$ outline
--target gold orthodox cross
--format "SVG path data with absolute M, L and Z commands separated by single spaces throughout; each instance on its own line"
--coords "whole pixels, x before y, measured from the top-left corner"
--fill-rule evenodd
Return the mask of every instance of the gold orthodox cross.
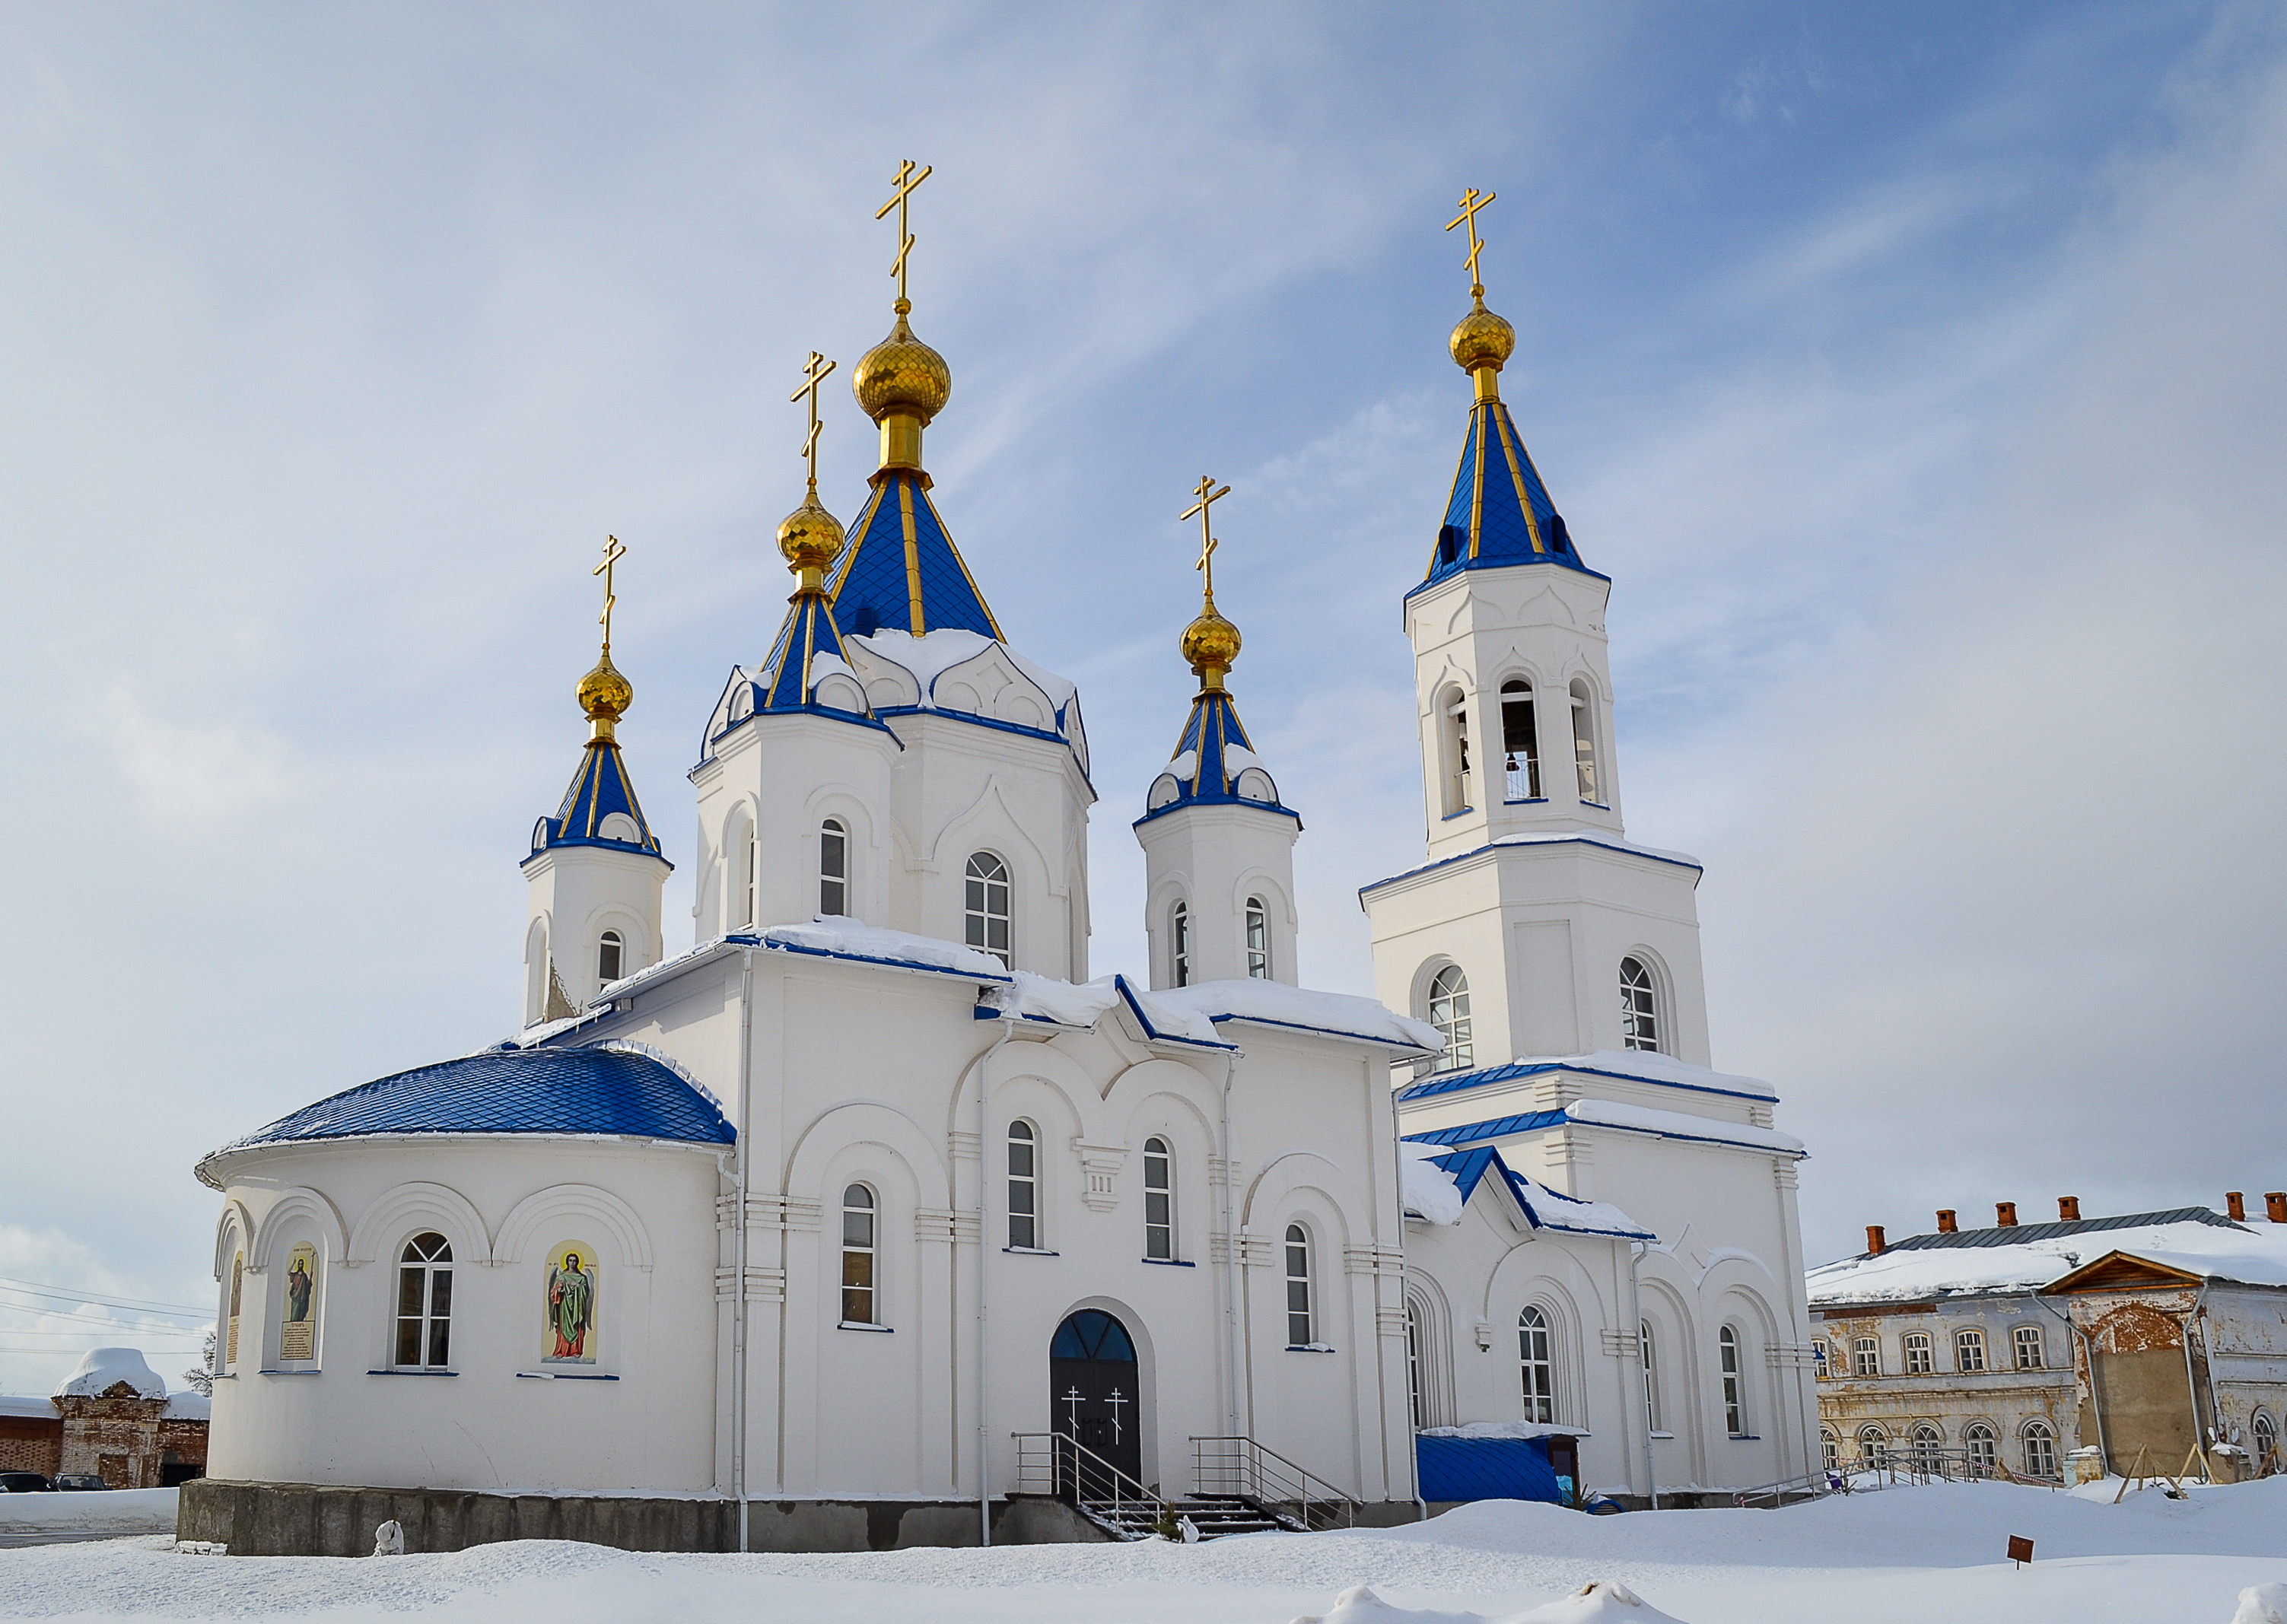
M 627 549 L 613 537 L 607 536 L 602 559 L 591 571 L 591 574 L 604 576 L 606 595 L 599 621 L 603 629 L 603 650 L 607 656 L 610 645 L 612 613 L 616 602 L 613 588 L 613 570 L 617 561 L 623 556 Z
M 1215 501 L 1230 493 L 1231 488 L 1227 484 L 1217 489 L 1211 476 L 1204 475 L 1192 493 L 1199 500 L 1178 517 L 1185 520 L 1196 515 L 1201 519 L 1201 551 L 1194 568 L 1203 572 L 1205 597 L 1212 603 L 1212 557 L 1219 544 L 1210 532 L 1210 508 Z
M 803 367 L 803 384 L 789 397 L 790 401 L 801 401 L 807 398 L 808 424 L 803 452 L 807 462 L 809 485 L 814 493 L 816 484 L 816 448 L 821 429 L 818 406 L 818 390 L 824 379 L 835 370 L 837 364 L 813 350 Z
M 916 167 L 913 160 L 908 159 L 902 162 L 893 177 L 894 194 L 877 210 L 875 218 L 880 221 L 893 208 L 897 209 L 899 245 L 891 272 L 898 281 L 898 297 L 901 304 L 906 302 L 906 262 L 908 254 L 915 240 L 908 230 L 908 200 L 914 190 L 933 172 L 933 166 Z
M 1460 214 L 1444 228 L 1448 232 L 1467 223 L 1468 232 L 1469 249 L 1466 258 L 1473 286 L 1473 296 L 1482 297 L 1482 285 L 1478 264 L 1482 246 L 1475 223 L 1475 216 L 1479 209 L 1495 201 L 1497 194 L 1489 193 L 1482 194 L 1474 187 L 1466 190 L 1459 201 Z

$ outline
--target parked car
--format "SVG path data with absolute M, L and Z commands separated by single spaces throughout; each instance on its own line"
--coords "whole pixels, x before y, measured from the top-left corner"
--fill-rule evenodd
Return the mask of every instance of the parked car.
M 27 1471 L 0 1471 L 0 1493 L 31 1493 L 51 1492 L 56 1486 L 45 1475 Z
M 110 1487 L 98 1474 L 66 1474 L 54 1478 L 54 1488 L 60 1492 L 88 1491 L 105 1491 Z

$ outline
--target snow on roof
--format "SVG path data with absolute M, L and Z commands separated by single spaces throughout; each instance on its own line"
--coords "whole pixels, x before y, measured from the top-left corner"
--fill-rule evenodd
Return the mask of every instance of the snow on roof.
M 205 1422 L 211 1419 L 211 1398 L 194 1391 L 172 1393 L 162 1413 L 162 1419 Z
M 882 660 L 901 667 L 915 679 L 922 708 L 937 709 L 931 690 L 941 674 L 998 646 L 1014 666 L 1048 697 L 1060 716 L 1077 693 L 1076 683 L 1033 663 L 1004 644 L 970 630 L 948 627 L 929 631 L 918 639 L 901 628 L 884 627 L 872 634 L 852 636 L 848 640 Z
M 1117 1004 L 1128 1003 L 1150 1037 L 1227 1049 L 1209 1021 L 1182 1005 L 1168 1002 L 1165 995 L 1137 988 L 1117 974 L 1078 984 L 1021 970 L 1009 975 L 1008 987 L 989 989 L 981 1003 L 1017 1017 L 1083 1029 L 1091 1029 Z
M 2115 1251 L 2200 1276 L 2260 1285 L 2287 1286 L 2287 1226 L 2261 1224 L 2243 1227 L 2203 1221 L 2188 1221 L 2032 1239 L 2020 1244 L 1955 1249 L 1890 1250 L 1878 1255 L 1840 1259 L 1810 1270 L 1806 1278 L 1812 1305 L 1911 1301 L 1976 1293 L 2035 1290 Z
M 1434 1052 L 1442 1047 L 1443 1037 L 1429 1024 L 1395 1013 L 1375 999 L 1298 988 L 1266 979 L 1248 978 L 1206 981 L 1184 988 L 1161 990 L 1153 996 L 1187 1006 L 1213 1021 L 1240 1020 L 1295 1028 Z
M 1497 1163 L 1535 1227 L 1622 1239 L 1654 1241 L 1657 1236 L 1613 1203 L 1586 1200 L 1548 1188 L 1509 1168 L 1495 1153 Z
M 937 969 L 1000 982 L 1008 981 L 1011 974 L 993 956 L 961 943 L 866 925 L 844 916 L 818 916 L 807 924 L 772 926 L 759 933 L 760 945 L 902 966 Z M 945 631 L 929 636 L 975 636 L 966 632 Z
M 55 1420 L 59 1413 L 50 1398 L 17 1395 L 0 1395 L 0 1416 Z
M 1761 1079 L 1693 1065 L 1652 1051 L 1598 1051 L 1575 1055 L 1525 1057 L 1495 1067 L 1436 1076 L 1408 1086 L 1398 1093 L 1401 1101 L 1442 1095 L 1557 1070 L 1584 1073 L 1764 1100 L 1777 1100 L 1776 1091 Z
M 166 1384 L 149 1366 L 138 1348 L 116 1346 L 90 1349 L 76 1368 L 55 1391 L 55 1396 L 98 1396 L 122 1381 L 126 1382 L 140 1398 L 162 1399 L 167 1396 Z
M 1705 1116 L 1598 1100 L 1583 1100 L 1562 1106 L 1405 1135 L 1408 1140 L 1457 1147 L 1573 1123 L 1607 1128 L 1694 1142 L 1712 1143 L 1798 1157 L 1808 1155 L 1800 1139 L 1781 1131 Z
M 1453 1172 L 1437 1164 L 1439 1151 L 1436 1147 L 1401 1141 L 1400 1186 L 1403 1210 L 1430 1223 L 1448 1226 L 1460 1224 L 1463 1211 L 1463 1197 Z
M 1455 1152 L 1411 1139 L 1401 1141 L 1401 1200 L 1405 1211 L 1428 1222 L 1448 1226 L 1460 1223 L 1463 1206 L 1483 1182 L 1486 1171 L 1497 1171 L 1533 1228 L 1617 1239 L 1652 1241 L 1658 1237 L 1614 1204 L 1578 1198 L 1549 1188 L 1510 1169 L 1497 1149 L 1487 1147 Z

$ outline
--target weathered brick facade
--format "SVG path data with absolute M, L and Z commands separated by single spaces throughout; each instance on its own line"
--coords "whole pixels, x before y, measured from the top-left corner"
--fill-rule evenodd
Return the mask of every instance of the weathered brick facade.
M 43 1401 L 52 1407 L 51 1416 L 0 1415 L 0 1470 L 36 1471 L 49 1476 L 99 1475 L 110 1488 L 138 1488 L 170 1486 L 204 1474 L 209 1427 L 205 1418 L 167 1415 L 170 1399 L 143 1398 L 122 1382 L 98 1397 L 60 1396 Z

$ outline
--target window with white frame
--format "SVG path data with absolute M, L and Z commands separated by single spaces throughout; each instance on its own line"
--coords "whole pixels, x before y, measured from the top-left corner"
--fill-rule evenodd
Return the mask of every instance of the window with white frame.
M 1964 1328 L 1955 1334 L 1956 1369 L 1965 1373 L 1984 1372 L 1988 1368 L 1985 1336 L 1982 1329 Z
M 1170 1144 L 1164 1137 L 1148 1137 L 1144 1147 L 1145 1258 L 1157 1261 L 1175 1261 L 1175 1228 L 1173 1218 L 1173 1160 Z
M 841 1320 L 843 1324 L 862 1327 L 877 1324 L 877 1199 L 874 1191 L 862 1182 L 847 1185 L 843 1195 Z
M 1533 691 L 1530 683 L 1520 677 L 1505 681 L 1500 687 L 1505 777 L 1505 800 L 1514 802 L 1541 798 L 1537 729 Z
M 1178 899 L 1172 905 L 1170 912 L 1170 977 L 1173 987 L 1183 988 L 1191 984 L 1191 922 L 1187 903 Z
M 2044 1345 L 2041 1329 L 2037 1326 L 2027 1325 L 2017 1327 L 2013 1335 L 2016 1368 L 2022 1370 L 2045 1368 Z
M 1448 688 L 1440 696 L 1437 707 L 1442 743 L 1444 782 L 1443 813 L 1449 817 L 1471 808 L 1471 797 L 1469 747 L 1466 699 L 1458 688 Z
M 1523 1308 L 1518 1323 L 1520 1348 L 1523 1419 L 1528 1423 L 1554 1423 L 1555 1417 L 1554 1397 L 1554 1367 L 1549 1321 L 1544 1311 L 1535 1305 Z
M 1853 1352 L 1852 1373 L 1857 1376 L 1875 1376 L 1880 1375 L 1880 1358 L 1879 1339 L 1873 1336 L 1860 1336 L 1854 1339 L 1852 1346 Z
M 1595 737 L 1595 724 L 1594 699 L 1585 680 L 1575 680 L 1570 687 L 1571 710 L 1575 750 L 1578 793 L 1580 800 L 1599 804 L 1603 802 Z
M 1289 1224 L 1285 1232 L 1285 1270 L 1286 1297 L 1288 1346 L 1300 1347 L 1315 1344 L 1310 1239 L 1301 1224 Z
M 1473 1027 L 1468 978 L 1458 965 L 1448 965 L 1439 970 L 1430 982 L 1428 997 L 1428 1021 L 1439 1030 L 1444 1045 L 1434 1068 L 1438 1071 L 1467 1070 L 1474 1062 Z
M 1628 1050 L 1658 1052 L 1661 1048 L 1657 995 L 1654 980 L 1649 967 L 1639 958 L 1630 955 L 1620 961 L 1619 977 L 1624 1046 Z
M 1735 1438 L 1746 1436 L 1748 1431 L 1744 1400 L 1744 1376 L 1740 1336 L 1736 1327 L 1726 1325 L 1719 1328 L 1719 1369 L 1728 1434 Z
M 1405 1319 L 1409 1407 L 1412 1425 L 1418 1431 L 1425 1426 L 1420 1316 L 1415 1302 L 1410 1296 L 1405 1301 Z
M 2257 1471 L 2260 1473 L 2267 1470 L 2267 1463 L 2275 1463 L 2278 1451 L 2277 1431 L 2274 1419 L 2267 1410 L 2259 1409 L 2254 1412 L 2250 1423 L 2250 1441 Z
M 620 980 L 624 973 L 624 939 L 618 930 L 605 930 L 600 936 L 597 951 L 597 977 L 599 985 Z
M 1245 909 L 1245 941 L 1247 977 L 1254 979 L 1270 979 L 1271 973 L 1269 935 L 1269 911 L 1262 896 L 1248 896 Z
M 1645 1421 L 1648 1431 L 1656 1433 L 1663 1431 L 1656 1343 L 1653 1330 L 1648 1320 L 1640 1322 L 1639 1328 Z
M 1909 1332 L 1903 1336 L 1902 1344 L 1904 1373 L 1908 1375 L 1926 1375 L 1934 1372 L 1934 1350 L 1932 1336 L 1924 1332 Z
M 1037 1135 L 1032 1123 L 1019 1118 L 1009 1123 L 1007 1147 L 1008 1172 L 1009 1247 L 1018 1250 L 1036 1250 L 1040 1245 L 1037 1167 Z
M 730 889 L 725 916 L 732 928 L 742 929 L 752 926 L 756 920 L 758 871 L 756 844 L 754 827 L 742 814 L 732 820 L 729 832 L 726 870 Z
M 1840 1466 L 1840 1440 L 1836 1433 L 1822 1426 L 1819 1433 L 1822 1459 L 1824 1470 L 1831 1473 L 1839 1471 Z
M 2036 1420 L 2026 1423 L 2021 1434 L 2026 1473 L 2038 1478 L 2056 1478 L 2059 1475 L 2055 1434 L 2046 1422 Z
M 392 1368 L 403 1369 L 439 1369 L 449 1368 L 453 1275 L 451 1248 L 443 1234 L 430 1231 L 412 1236 L 400 1251 Z
M 965 886 L 966 945 L 995 956 L 1005 966 L 1013 967 L 1011 940 L 1011 889 L 1009 871 L 1004 861 L 991 852 L 977 852 L 968 860 Z
M 1910 1454 L 1915 1467 L 1926 1470 L 1932 1470 L 1936 1466 L 1943 1446 L 1943 1435 L 1935 1424 L 1921 1422 L 1912 1428 L 1910 1437 Z
M 1878 1425 L 1869 1425 L 1861 1429 L 1857 1439 L 1859 1453 L 1863 1462 L 1868 1469 L 1880 1469 L 1888 1463 L 1888 1438 L 1883 1429 Z
M 1998 1460 L 1997 1436 L 1992 1427 L 1982 1423 L 1973 1423 L 1965 1428 L 1963 1437 L 1969 1473 L 1974 1478 L 1994 1477 Z
M 849 914 L 849 840 L 847 825 L 841 818 L 828 817 L 821 823 L 819 840 L 819 911 L 824 915 L 841 916 Z

